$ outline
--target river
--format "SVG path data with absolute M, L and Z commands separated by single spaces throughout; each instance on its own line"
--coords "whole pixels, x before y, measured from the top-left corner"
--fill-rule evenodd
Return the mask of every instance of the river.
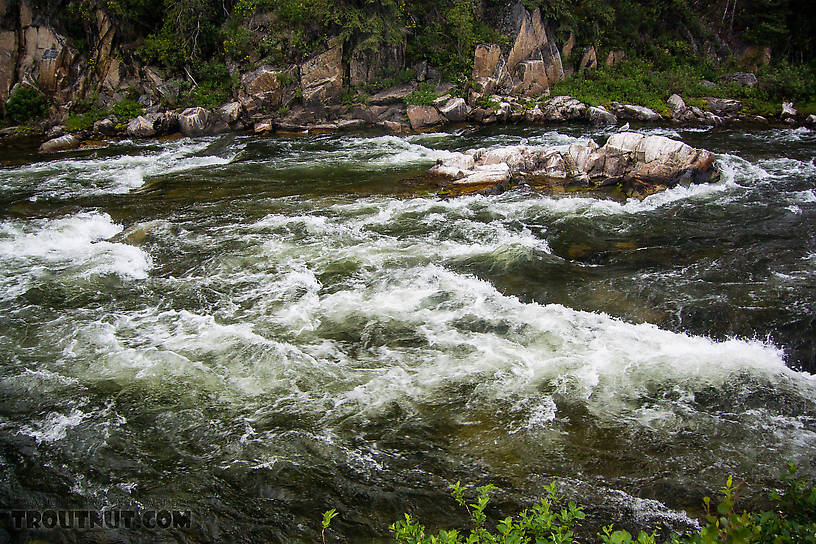
M 464 514 L 447 493 L 451 482 L 498 485 L 490 515 L 495 519 L 531 503 L 549 481 L 587 508 L 586 535 L 609 523 L 667 531 L 694 528 L 704 495 L 716 492 L 730 473 L 739 481 L 742 506 L 762 505 L 789 460 L 807 477 L 816 475 L 816 171 L 816 133 L 805 129 L 713 130 L 640 127 L 716 152 L 723 176 L 716 184 L 680 187 L 637 201 L 583 193 L 550 194 L 524 186 L 497 196 L 440 197 L 409 182 L 450 151 L 510 144 L 561 146 L 589 137 L 603 144 L 609 128 L 508 127 L 403 136 L 369 133 L 262 138 L 248 135 L 112 143 L 106 147 L 41 157 L 32 149 L 0 149 L 0 509 L 166 509 L 192 511 L 190 528 L 19 531 L 5 521 L 0 537 L 48 537 L 68 542 L 318 542 L 321 511 L 337 508 L 327 541 L 374 542 L 387 535 L 387 525 L 409 511 L 431 526 L 465 524 Z

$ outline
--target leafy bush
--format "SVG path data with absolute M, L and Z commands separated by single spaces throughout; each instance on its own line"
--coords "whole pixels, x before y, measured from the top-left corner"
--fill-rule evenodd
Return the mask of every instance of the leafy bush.
M 68 116 L 65 123 L 66 129 L 70 132 L 75 132 L 91 128 L 96 121 L 106 118 L 107 113 L 96 108 L 93 108 L 81 114 L 72 114 Z
M 5 105 L 6 115 L 11 122 L 18 124 L 23 124 L 39 120 L 45 116 L 48 110 L 44 98 L 33 88 L 26 86 L 20 86 L 11 95 Z
M 715 507 L 709 497 L 705 497 L 705 525 L 691 535 L 672 535 L 662 540 L 656 531 L 649 533 L 642 531 L 635 537 L 626 530 L 615 530 L 612 524 L 604 527 L 597 536 L 602 544 L 656 544 L 662 541 L 673 544 L 816 544 L 816 490 L 813 483 L 796 478 L 796 467 L 788 462 L 785 489 L 770 496 L 778 504 L 774 510 L 756 513 L 738 512 L 735 508 L 738 488 L 730 475 L 720 491 L 720 500 Z M 453 499 L 469 513 L 471 528 L 467 532 L 441 529 L 435 535 L 408 513 L 389 527 L 396 544 L 570 544 L 576 543 L 575 530 L 586 517 L 582 507 L 558 495 L 554 482 L 544 488 L 546 495 L 538 503 L 514 516 L 499 521 L 493 530 L 489 528 L 485 511 L 495 486 L 487 485 L 476 488 L 476 497 L 469 503 L 465 496 L 471 491 L 457 482 L 449 486 Z M 321 537 L 326 543 L 326 531 L 337 512 L 332 509 L 323 513 Z
M 125 124 L 130 120 L 143 114 L 145 110 L 138 103 L 132 100 L 127 99 L 121 101 L 114 105 L 111 111 L 117 119 L 118 123 Z
M 421 83 L 418 89 L 414 91 L 405 97 L 404 101 L 406 105 L 419 105 L 424 106 L 433 105 L 434 101 L 437 97 L 434 87 L 428 83 Z
M 465 498 L 466 488 L 458 482 L 450 486 L 451 493 L 457 503 L 468 511 L 473 526 L 467 536 L 456 530 L 440 530 L 437 535 L 426 536 L 426 528 L 406 513 L 403 520 L 398 521 L 389 527 L 397 544 L 444 543 L 448 544 L 471 543 L 519 544 L 529 542 L 531 538 L 537 543 L 544 544 L 548 543 L 569 544 L 574 542 L 574 529 L 585 516 L 582 508 L 573 502 L 565 503 L 564 499 L 557 494 L 554 483 L 546 487 L 547 497 L 542 499 L 530 509 L 522 511 L 516 520 L 508 517 L 498 522 L 494 532 L 487 527 L 487 517 L 484 511 L 489 501 L 489 495 L 496 488 L 491 484 L 476 489 L 477 495 L 474 502 L 469 504 Z

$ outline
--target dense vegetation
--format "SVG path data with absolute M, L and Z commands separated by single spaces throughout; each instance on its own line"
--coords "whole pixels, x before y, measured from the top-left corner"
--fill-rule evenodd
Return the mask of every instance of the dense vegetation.
M 738 487 L 730 476 L 720 491 L 719 502 L 715 505 L 709 497 L 704 497 L 705 521 L 699 531 L 684 535 L 660 535 L 656 532 L 640 531 L 637 536 L 608 524 L 596 537 L 602 544 L 654 544 L 661 542 L 676 544 L 812 544 L 816 543 L 816 490 L 812 483 L 796 477 L 796 466 L 788 464 L 784 490 L 770 494 L 776 509 L 756 513 L 740 512 L 736 506 Z M 551 484 L 544 489 L 546 496 L 530 508 L 522 511 L 515 516 L 502 519 L 491 530 L 486 511 L 494 486 L 488 485 L 477 488 L 474 502 L 467 502 L 465 494 L 470 492 L 458 482 L 450 486 L 452 496 L 458 504 L 467 510 L 471 522 L 469 529 L 441 529 L 435 532 L 428 529 L 408 513 L 389 527 L 396 544 L 572 544 L 578 541 L 576 530 L 586 517 L 582 507 L 558 494 L 555 485 Z M 324 514 L 322 522 L 322 541 L 327 542 L 326 534 L 332 519 L 339 514 L 333 509 Z
M 509 3 L 498 0 L 218 0 L 32 0 L 34 7 L 68 36 L 89 57 L 99 37 L 96 28 L 96 9 L 107 11 L 116 26 L 116 53 L 180 76 L 179 101 L 169 106 L 214 105 L 228 100 L 238 84 L 237 75 L 263 63 L 282 66 L 302 61 L 325 48 L 328 37 L 341 36 L 347 61 L 356 51 L 375 51 L 384 44 L 405 44 L 405 66 L 393 66 L 395 80 L 403 69 L 423 60 L 438 68 L 446 79 L 465 87 L 468 83 L 475 44 L 488 41 L 506 45 L 509 39 L 502 23 Z M 522 0 L 528 8 L 540 8 L 559 45 L 574 34 L 579 48 L 564 64 L 576 67 L 582 47 L 595 46 L 601 66 L 608 50 L 623 49 L 629 61 L 621 66 L 578 73 L 554 89 L 594 104 L 625 100 L 665 111 L 665 99 L 675 91 L 688 99 L 714 95 L 741 98 L 752 113 L 778 113 L 780 100 L 795 100 L 801 113 L 816 111 L 816 39 L 811 31 L 816 20 L 807 0 L 532 0 Z M 736 70 L 760 71 L 760 86 L 748 90 L 722 84 L 713 91 L 699 86 L 701 79 L 715 81 L 719 75 Z M 771 47 L 774 59 L 766 67 L 755 58 L 762 47 Z M 416 96 L 420 104 L 428 97 Z

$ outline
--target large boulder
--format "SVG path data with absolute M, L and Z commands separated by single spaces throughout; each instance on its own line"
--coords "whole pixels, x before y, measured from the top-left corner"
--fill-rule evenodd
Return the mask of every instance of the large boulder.
M 618 123 L 617 117 L 602 106 L 597 106 L 595 107 L 589 107 L 586 112 L 587 120 L 592 124 L 597 126 L 606 125 L 614 125 Z
M 584 118 L 587 110 L 587 105 L 576 99 L 569 96 L 557 96 L 546 101 L 542 107 L 542 118 L 546 121 L 566 121 L 580 119 Z
M 194 107 L 183 110 L 178 116 L 178 120 L 180 132 L 186 136 L 199 136 L 209 132 L 210 126 L 211 112 L 201 107 Z
M 412 129 L 416 130 L 440 124 L 444 122 L 444 118 L 442 117 L 434 106 L 409 106 L 407 110 L 407 114 Z
M 126 131 L 127 136 L 143 138 L 155 136 L 156 132 L 153 125 L 153 121 L 144 116 L 139 116 L 129 121 Z
M 642 106 L 626 104 L 622 105 L 613 101 L 612 107 L 613 111 L 619 118 L 639 121 L 650 122 L 660 121 L 662 118 L 660 114 L 649 108 Z
M 707 97 L 706 100 L 708 108 L 713 114 L 720 116 L 737 114 L 742 108 L 742 104 L 739 100 L 710 97 Z
M 448 121 L 455 122 L 461 122 L 466 120 L 468 112 L 468 107 L 463 98 L 454 98 L 447 101 L 444 105 L 439 107 L 439 111 Z
M 79 140 L 72 134 L 68 134 L 63 136 L 51 139 L 43 143 L 39 148 L 39 153 L 51 153 L 78 148 L 80 144 Z
M 753 73 L 739 72 L 735 72 L 720 77 L 718 81 L 726 83 L 735 83 L 741 86 L 750 88 L 756 85 L 757 79 Z
M 343 76 L 342 53 L 342 41 L 339 37 L 329 40 L 328 50 L 312 58 L 301 65 L 300 70 L 300 77 L 303 102 L 309 106 L 327 105 L 340 95 L 342 88 Z
M 601 149 L 592 140 L 573 143 L 566 152 L 559 148 L 536 148 L 524 145 L 469 150 L 464 153 L 451 153 L 441 160 L 428 172 L 454 185 L 480 185 L 504 183 L 511 179 L 544 180 L 551 185 L 578 185 L 591 188 L 617 184 L 630 196 L 643 196 L 682 183 L 696 183 L 716 181 L 719 177 L 714 155 L 707 151 L 693 148 L 682 142 L 659 136 L 647 136 L 634 132 L 623 132 L 612 135 Z

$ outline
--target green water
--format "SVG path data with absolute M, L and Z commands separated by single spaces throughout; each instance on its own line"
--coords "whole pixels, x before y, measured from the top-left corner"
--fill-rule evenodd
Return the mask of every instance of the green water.
M 409 510 L 431 525 L 463 523 L 464 516 L 445 490 L 453 481 L 500 486 L 492 516 L 502 517 L 533 500 L 553 479 L 565 494 L 587 506 L 586 535 L 607 523 L 681 530 L 693 526 L 702 500 L 734 473 L 746 505 L 762 504 L 788 459 L 813 476 L 816 416 L 816 195 L 815 134 L 801 129 L 747 132 L 649 129 L 716 152 L 724 175 L 719 183 L 671 190 L 639 201 L 580 195 L 551 195 L 524 186 L 499 196 L 438 199 L 429 188 L 409 183 L 448 151 L 513 144 L 559 146 L 586 137 L 602 143 L 609 133 L 585 128 L 510 128 L 401 137 L 364 134 L 271 138 L 247 136 L 118 143 L 43 159 L 27 149 L 0 152 L 0 509 L 190 509 L 195 521 L 190 529 L 16 531 L 6 519 L 0 527 L 13 542 L 39 537 L 60 541 L 275 542 L 318 540 L 320 512 L 335 507 L 334 540 L 369 543 L 387 535 L 387 525 Z

